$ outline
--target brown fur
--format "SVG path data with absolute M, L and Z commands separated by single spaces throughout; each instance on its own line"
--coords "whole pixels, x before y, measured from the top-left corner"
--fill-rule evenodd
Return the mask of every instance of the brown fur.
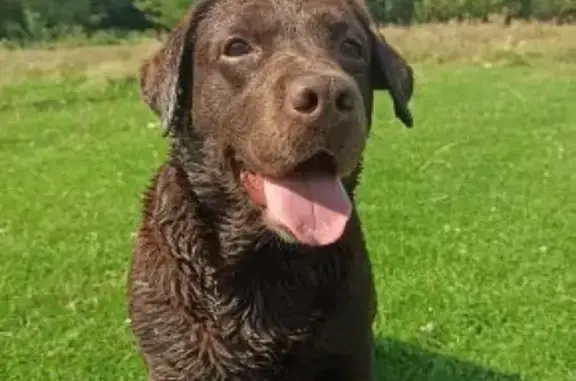
M 262 209 L 250 201 L 239 180 L 239 170 L 246 169 L 272 176 L 281 176 L 320 152 L 327 153 L 352 199 L 361 167 L 361 158 L 371 121 L 373 90 L 387 89 L 391 94 L 397 116 L 409 126 L 413 123 L 407 105 L 413 90 L 412 70 L 376 32 L 363 0 L 199 0 L 173 31 L 166 44 L 141 67 L 141 88 L 146 103 L 161 119 L 165 133 L 172 137 L 171 158 L 159 169 L 144 201 L 144 215 L 136 241 L 129 280 L 129 309 L 132 330 L 149 372 L 150 381 L 186 380 L 221 381 L 351 381 L 372 380 L 372 324 L 375 302 L 372 278 L 360 223 L 355 209 L 342 237 L 330 246 L 310 247 L 281 239 L 263 217 Z M 295 112 L 299 85 L 317 88 L 323 102 L 318 115 Z M 220 54 L 227 38 L 233 34 L 245 38 L 254 50 L 240 57 L 225 57 Z M 341 41 L 351 36 L 363 49 L 353 51 Z M 346 93 L 345 107 L 338 104 L 339 93 Z

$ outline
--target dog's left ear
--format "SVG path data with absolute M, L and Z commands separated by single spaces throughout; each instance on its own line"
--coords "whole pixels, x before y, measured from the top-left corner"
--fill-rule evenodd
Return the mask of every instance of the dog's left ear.
M 408 104 L 413 94 L 414 80 L 413 70 L 399 54 L 374 30 L 372 36 L 372 49 L 371 76 L 372 86 L 374 90 L 387 90 L 391 95 L 393 102 L 395 114 L 407 127 L 413 127 L 413 118 L 410 110 Z
M 370 35 L 371 43 L 371 58 L 370 77 L 371 85 L 373 90 L 387 90 L 390 94 L 392 98 L 394 106 L 395 114 L 407 127 L 412 127 L 413 123 L 413 118 L 408 105 L 413 93 L 414 81 L 414 77 L 413 70 L 394 48 L 390 46 L 387 42 L 380 34 L 376 25 L 372 17 L 368 6 L 365 0 L 347 0 L 352 7 Z
M 191 94 L 192 88 L 195 31 L 198 24 L 214 1 L 210 0 L 197 0 L 190 8 L 187 13 L 172 30 L 164 44 L 151 56 L 145 60 L 140 69 L 140 89 L 144 101 L 153 112 L 160 117 L 163 135 L 167 135 L 177 126 L 189 122 L 192 98 Z

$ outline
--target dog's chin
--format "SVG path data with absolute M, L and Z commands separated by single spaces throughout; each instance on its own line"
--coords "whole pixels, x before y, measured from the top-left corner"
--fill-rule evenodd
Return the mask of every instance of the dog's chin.
M 344 232 L 351 214 L 352 204 L 343 186 L 342 177 L 338 173 L 334 158 L 325 153 L 321 152 L 305 160 L 280 176 L 272 176 L 245 169 L 240 171 L 240 181 L 249 198 L 253 204 L 262 210 L 264 221 L 270 230 L 284 241 L 291 243 L 297 243 L 310 246 L 325 246 L 333 244 L 341 238 Z

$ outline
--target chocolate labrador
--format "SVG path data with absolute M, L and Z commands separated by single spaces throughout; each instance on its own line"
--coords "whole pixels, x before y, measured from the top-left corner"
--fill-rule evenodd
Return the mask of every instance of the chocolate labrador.
M 363 0 L 197 0 L 161 48 L 142 65 L 140 85 L 145 103 L 159 116 L 164 133 L 171 138 L 170 156 L 157 172 L 145 196 L 143 218 L 136 238 L 128 284 L 130 325 L 152 381 L 372 381 L 373 339 L 371 328 L 376 303 L 371 270 L 354 199 L 370 125 L 374 90 L 388 90 L 397 116 L 407 127 L 413 125 L 408 105 L 413 90 L 413 70 L 378 33 Z

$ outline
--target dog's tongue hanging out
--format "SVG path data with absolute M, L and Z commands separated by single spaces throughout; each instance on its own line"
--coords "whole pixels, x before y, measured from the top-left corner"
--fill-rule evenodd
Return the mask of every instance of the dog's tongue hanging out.
M 295 175 L 287 179 L 263 179 L 263 190 L 269 217 L 281 224 L 299 241 L 304 244 L 319 246 L 331 244 L 339 239 L 343 232 L 350 215 L 352 206 L 340 180 L 335 176 L 327 176 Z
M 245 178 L 245 185 L 253 200 L 266 206 L 268 217 L 288 231 L 301 243 L 314 246 L 322 246 L 331 244 L 340 238 L 350 217 L 352 206 L 340 180 L 337 176 L 324 175 L 294 174 L 282 179 L 274 179 L 252 174 Z

